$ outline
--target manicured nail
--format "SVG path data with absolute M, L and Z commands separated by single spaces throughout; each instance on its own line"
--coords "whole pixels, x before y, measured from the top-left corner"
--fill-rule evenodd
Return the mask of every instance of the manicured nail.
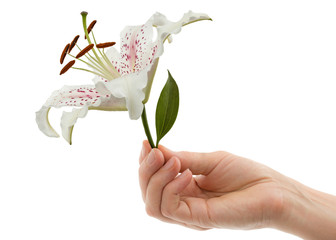
M 147 164 L 150 165 L 152 165 L 155 161 L 155 154 L 154 150 L 151 150 L 151 151 L 148 156 L 147 160 Z
M 168 170 L 169 169 L 174 165 L 175 161 L 174 159 L 170 159 L 162 168 L 164 170 Z

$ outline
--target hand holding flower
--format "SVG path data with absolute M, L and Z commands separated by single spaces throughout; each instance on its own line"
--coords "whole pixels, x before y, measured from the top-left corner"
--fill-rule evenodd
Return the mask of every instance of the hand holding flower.
M 317 240 L 332 240 L 336 235 L 336 197 L 307 187 L 300 183 L 281 174 L 266 166 L 245 158 L 221 151 L 212 153 L 174 152 L 162 146 L 157 149 L 151 149 L 147 141 L 145 140 L 140 158 L 139 177 L 141 190 L 147 213 L 151 216 L 166 222 L 173 223 L 196 229 L 203 230 L 211 228 L 247 229 L 274 228 L 296 235 L 304 239 Z

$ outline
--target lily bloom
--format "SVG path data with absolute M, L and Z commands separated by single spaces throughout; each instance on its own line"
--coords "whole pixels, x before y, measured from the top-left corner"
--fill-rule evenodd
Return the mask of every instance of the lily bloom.
M 67 45 L 63 51 L 60 62 L 62 64 L 65 58 L 69 56 L 75 59 L 66 64 L 59 74 L 64 74 L 71 68 L 86 71 L 94 74 L 94 85 L 66 86 L 52 93 L 40 110 L 36 114 L 36 121 L 40 130 L 46 135 L 50 137 L 59 137 L 58 133 L 53 129 L 49 122 L 48 117 L 49 110 L 53 107 L 57 108 L 69 106 L 74 107 L 71 112 L 63 112 L 61 119 L 62 136 L 71 144 L 72 131 L 77 119 L 85 117 L 89 110 L 128 111 L 130 119 L 138 119 L 141 115 L 144 109 L 144 105 L 148 100 L 153 80 L 158 63 L 159 58 L 163 53 L 165 40 L 172 41 L 172 34 L 176 34 L 180 32 L 182 27 L 191 23 L 202 20 L 212 20 L 205 14 L 194 13 L 190 11 L 184 15 L 178 22 L 171 22 L 163 15 L 159 13 L 154 14 L 145 24 L 136 26 L 128 26 L 121 32 L 120 47 L 120 53 L 114 47 L 114 42 L 103 43 L 97 44 L 96 40 L 93 34 L 92 29 L 96 22 L 94 20 L 87 28 L 86 21 L 87 12 L 82 12 L 83 24 L 85 35 L 89 45 L 83 49 L 80 49 L 77 44 L 78 36 L 76 36 L 72 42 Z M 76 61 L 80 61 L 86 64 L 90 69 L 74 67 Z M 75 57 L 70 53 L 76 44 L 80 51 Z M 153 42 L 153 29 L 157 30 L 157 38 Z

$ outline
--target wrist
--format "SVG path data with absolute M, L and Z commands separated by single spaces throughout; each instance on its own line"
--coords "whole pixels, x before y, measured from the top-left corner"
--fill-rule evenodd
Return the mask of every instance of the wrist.
M 335 238 L 336 234 L 336 197 L 328 194 L 323 193 L 307 187 L 291 179 L 284 177 L 282 189 L 283 195 L 283 205 L 281 214 L 275 218 L 274 227 L 278 229 L 298 236 L 308 240 L 330 240 Z

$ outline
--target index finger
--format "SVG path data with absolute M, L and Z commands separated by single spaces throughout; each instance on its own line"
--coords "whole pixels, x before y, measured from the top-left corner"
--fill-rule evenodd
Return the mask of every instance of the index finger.
M 148 141 L 146 140 L 144 140 L 142 146 L 141 152 L 139 158 L 139 163 L 140 165 L 149 153 L 151 151 L 151 147 Z
M 181 172 L 185 171 L 186 169 L 190 169 L 193 174 L 197 175 L 201 174 L 204 175 L 208 175 L 220 162 L 229 160 L 234 155 L 223 151 L 220 151 L 209 153 L 185 152 L 187 151 L 180 152 L 176 152 L 172 151 L 165 147 L 160 145 L 159 148 L 163 154 L 165 159 L 169 159 L 175 156 L 179 158 L 181 163 Z

